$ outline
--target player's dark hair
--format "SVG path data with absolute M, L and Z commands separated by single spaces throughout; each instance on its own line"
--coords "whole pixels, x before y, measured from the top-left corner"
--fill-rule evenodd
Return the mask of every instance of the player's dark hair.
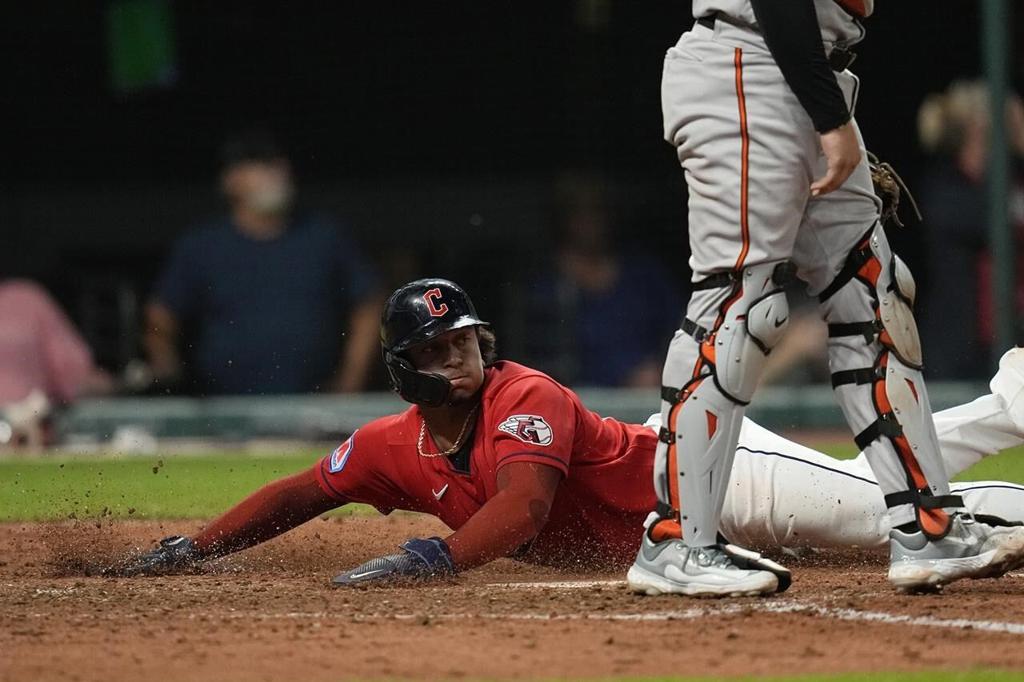
M 477 327 L 478 333 L 478 340 L 481 354 L 485 367 L 490 366 L 495 363 L 498 359 L 496 347 L 496 336 L 492 330 L 483 326 Z
M 250 128 L 230 134 L 224 141 L 220 150 L 221 169 L 226 170 L 237 164 L 249 162 L 270 162 L 284 159 L 287 155 L 284 148 L 278 139 L 270 130 L 263 128 Z

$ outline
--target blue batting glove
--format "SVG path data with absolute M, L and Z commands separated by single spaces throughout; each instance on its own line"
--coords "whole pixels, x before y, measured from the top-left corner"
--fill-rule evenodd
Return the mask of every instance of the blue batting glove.
M 373 559 L 357 567 L 336 576 L 331 582 L 336 586 L 345 586 L 403 577 L 421 579 L 450 575 L 456 572 L 449 548 L 441 538 L 435 536 L 427 539 L 416 538 L 408 540 L 401 545 L 402 552 Z

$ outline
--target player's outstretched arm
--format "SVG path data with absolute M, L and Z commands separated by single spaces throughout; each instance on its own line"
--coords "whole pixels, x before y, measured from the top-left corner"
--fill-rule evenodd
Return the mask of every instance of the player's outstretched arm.
M 326 495 L 320 487 L 313 468 L 266 485 L 223 514 L 192 538 L 176 536 L 162 540 L 158 548 L 139 556 L 131 557 L 118 572 L 126 575 L 153 574 L 189 568 L 207 560 L 235 552 L 266 541 L 340 505 L 338 501 Z
M 527 462 L 515 462 L 502 467 L 497 474 L 498 493 L 484 504 L 477 513 L 458 530 L 447 538 L 411 539 L 401 546 L 402 552 L 374 559 L 336 576 L 332 582 L 336 585 L 349 585 L 398 578 L 427 578 L 448 575 L 484 564 L 494 559 L 507 556 L 535 537 L 545 525 L 562 475 L 561 471 L 553 467 Z
M 547 522 L 558 486 L 563 476 L 560 470 L 554 467 L 530 462 L 515 462 L 502 467 L 497 474 L 498 493 L 456 532 L 447 539 L 456 565 L 461 569 L 469 569 L 509 555 L 536 536 Z

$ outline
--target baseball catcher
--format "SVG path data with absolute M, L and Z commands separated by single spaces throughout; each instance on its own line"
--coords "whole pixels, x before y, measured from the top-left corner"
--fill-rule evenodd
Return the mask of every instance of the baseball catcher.
M 913 307 L 917 287 L 908 267 L 891 249 L 882 221 L 896 216 L 899 183 L 889 167 L 870 163 L 854 114 L 861 83 L 848 69 L 855 57 L 851 48 L 865 36 L 862 20 L 873 12 L 873 0 L 693 0 L 694 25 L 667 51 L 662 76 L 661 96 L 665 140 L 674 147 L 688 186 L 688 224 L 693 284 L 683 323 L 671 341 L 662 371 L 661 408 L 664 425 L 659 435 L 654 482 L 662 517 L 646 534 L 628 578 L 636 588 L 698 596 L 728 593 L 769 594 L 777 589 L 774 574 L 740 567 L 720 546 L 717 536 L 745 411 L 754 397 L 769 355 L 782 336 L 789 318 L 784 288 L 796 278 L 805 283 L 828 327 L 828 354 L 835 396 L 858 445 L 870 463 L 891 518 L 889 579 L 897 589 L 911 591 L 958 579 L 991 574 L 991 557 L 1020 552 L 1020 535 L 978 522 L 966 514 L 962 497 L 951 492 L 923 376 L 921 345 Z
M 495 337 L 460 286 L 443 279 L 423 279 L 406 284 L 392 294 L 382 315 L 381 334 L 383 357 L 394 389 L 412 405 L 407 411 L 371 421 L 308 470 L 266 485 L 191 537 L 166 538 L 152 551 L 129 558 L 122 571 L 130 575 L 180 570 L 252 546 L 349 502 L 370 504 L 386 514 L 397 508 L 434 515 L 454 530 L 448 537 L 410 538 L 392 553 L 340 573 L 332 582 L 342 586 L 393 579 L 449 576 L 505 556 L 545 565 L 626 566 L 637 551 L 639 535 L 656 500 L 650 486 L 659 421 L 656 415 L 647 425 L 627 424 L 589 412 L 574 392 L 538 371 L 496 358 Z M 747 546 L 880 546 L 890 527 L 881 493 L 863 457 L 843 463 L 790 442 L 746 420 L 741 430 L 734 483 L 727 498 L 720 533 Z M 987 455 L 1024 441 L 1024 353 L 1010 352 L 993 384 L 996 394 L 938 415 L 947 466 L 958 472 Z M 969 507 L 992 514 L 1015 517 L 1024 507 L 1024 486 L 972 483 L 959 489 Z M 732 561 L 746 569 L 770 571 L 779 590 L 789 585 L 789 572 L 761 556 L 725 545 Z M 1005 532 L 1021 545 L 1019 551 L 990 561 L 993 576 L 1024 560 L 1024 529 L 1006 525 Z

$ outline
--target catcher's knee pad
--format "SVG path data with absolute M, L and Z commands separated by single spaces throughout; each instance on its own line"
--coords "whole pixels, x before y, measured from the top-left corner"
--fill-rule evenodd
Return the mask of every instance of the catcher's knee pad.
M 696 284 L 696 290 L 729 287 L 710 329 L 693 320 L 685 320 L 681 331 L 697 343 L 696 364 L 688 380 L 681 386 L 662 386 L 663 407 L 667 408 L 656 455 L 655 484 L 660 499 L 681 511 L 680 519 L 686 541 L 694 545 L 714 545 L 722 503 L 745 407 L 753 396 L 769 353 L 783 336 L 789 316 L 784 287 L 794 276 L 790 263 L 775 262 L 752 266 L 738 272 L 716 275 Z
M 830 304 L 836 294 L 853 285 L 869 304 L 873 315 L 871 319 L 829 322 L 829 338 L 847 336 L 863 336 L 869 344 L 875 337 L 880 344 L 893 353 L 906 365 L 918 369 L 922 368 L 921 343 L 912 307 L 916 296 L 916 284 L 910 270 L 902 260 L 891 251 L 882 227 L 877 222 L 849 255 L 842 269 L 835 279 L 819 296 L 829 318 L 842 318 L 845 306 L 842 301 Z
M 769 353 L 782 337 L 789 322 L 789 312 L 784 286 L 793 279 L 794 268 L 789 262 L 772 262 L 748 267 L 737 273 L 723 273 L 694 284 L 696 288 L 712 288 L 729 287 L 730 291 L 719 309 L 717 318 L 711 329 L 707 329 L 688 319 L 684 321 L 683 331 L 692 335 L 699 345 L 699 361 L 718 389 L 733 402 L 744 405 L 752 398 Z
M 839 402 L 856 434 L 857 445 L 867 453 L 890 508 L 911 504 L 920 527 L 931 537 L 941 537 L 948 531 L 948 516 L 943 509 L 963 506 L 959 498 L 948 495 L 948 478 L 942 461 L 923 378 L 920 342 L 911 306 L 916 292 L 913 278 L 903 262 L 891 252 L 882 228 L 876 224 L 853 250 L 836 280 L 819 295 L 828 325 L 832 382 Z M 889 443 L 897 456 L 894 462 L 888 449 L 878 451 L 880 441 Z

